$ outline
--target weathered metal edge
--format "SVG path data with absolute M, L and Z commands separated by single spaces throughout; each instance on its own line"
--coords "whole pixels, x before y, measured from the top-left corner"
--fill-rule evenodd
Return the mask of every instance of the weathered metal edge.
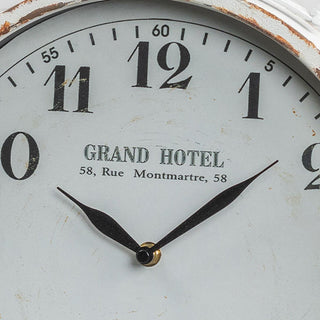
M 171 0 L 180 2 L 193 4 L 211 9 L 222 13 L 237 19 L 259 30 L 282 45 L 300 60 L 309 69 L 320 79 L 320 33 L 318 29 L 310 24 L 306 23 L 297 15 L 293 11 L 288 14 L 283 13 L 289 9 L 279 10 L 273 6 L 267 4 L 266 0 L 262 1 L 258 0 Z M 26 0 L 0 14 L 0 41 L 23 26 L 44 16 L 69 7 L 91 2 L 104 1 L 104 0 Z

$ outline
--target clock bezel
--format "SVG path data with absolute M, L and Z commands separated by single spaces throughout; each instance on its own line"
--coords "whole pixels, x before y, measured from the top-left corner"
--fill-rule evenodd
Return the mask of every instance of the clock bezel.
M 294 12 L 279 4 L 275 5 L 262 0 L 248 1 L 229 0 L 228 2 L 221 0 L 169 0 L 178 2 L 191 4 L 203 7 L 207 9 L 216 11 L 241 21 L 246 24 L 256 29 L 271 38 L 289 51 L 294 56 L 304 64 L 319 80 L 320 78 L 320 32 L 316 26 Z M 107 1 L 109 0 L 65 0 L 61 1 L 53 0 L 25 0 L 0 14 L 0 41 L 10 37 L 21 29 L 30 24 L 40 22 L 45 19 L 62 11 L 68 10 L 78 6 L 96 2 Z

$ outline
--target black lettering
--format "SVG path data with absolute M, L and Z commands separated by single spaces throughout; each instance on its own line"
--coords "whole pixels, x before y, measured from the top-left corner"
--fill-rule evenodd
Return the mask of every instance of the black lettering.
M 9 136 L 4 143 L 1 150 L 1 162 L 4 170 L 11 179 L 18 180 L 25 180 L 32 176 L 37 168 L 39 161 L 40 156 L 38 147 L 36 142 L 31 135 L 23 132 L 16 132 Z M 13 172 L 11 161 L 13 144 L 15 140 L 18 135 L 24 135 L 27 140 L 29 148 L 29 158 L 26 172 L 21 178 L 17 177 Z

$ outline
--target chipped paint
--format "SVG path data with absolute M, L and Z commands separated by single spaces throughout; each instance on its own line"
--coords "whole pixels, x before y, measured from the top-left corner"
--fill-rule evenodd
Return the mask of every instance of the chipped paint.
M 275 8 L 274 4 L 272 10 L 268 6 L 267 1 L 253 0 L 233 0 L 226 2 L 222 0 L 198 0 L 197 3 L 204 3 L 211 6 L 215 10 L 223 13 L 247 24 L 260 31 L 279 43 L 293 54 L 315 74 L 320 79 L 320 46 L 320 33 L 318 29 L 308 21 L 302 21 L 301 15 L 297 15 L 288 8 Z M 192 0 L 189 2 L 196 2 Z
M 255 28 L 266 34 L 270 37 L 276 40 L 283 46 L 287 48 L 290 51 L 295 54 L 295 56 L 299 57 L 300 53 L 300 51 L 294 48 L 289 41 L 288 41 L 281 36 L 276 34 L 274 34 L 268 30 L 262 27 L 254 18 L 250 17 L 246 17 L 242 15 L 238 15 L 237 18 Z M 220 10 L 226 14 L 226 13 L 231 16 L 235 17 L 235 15 L 231 12 L 227 11 L 223 8 L 219 8 L 219 11 Z M 269 13 L 268 12 L 268 16 L 276 20 L 281 20 Z M 310 42 L 309 45 L 314 45 Z M 299 37 L 301 36 L 303 35 L 299 35 Z M 291 26 L 290 29 L 292 29 Z M 265 11 L 264 9 L 263 12 Z
M 314 68 L 314 72 L 317 76 L 320 80 L 320 69 L 318 68 Z
M 262 12 L 265 15 L 275 20 L 280 22 L 283 25 L 291 32 L 296 36 L 302 40 L 305 41 L 308 46 L 313 46 L 311 47 L 315 48 L 315 46 L 311 41 L 307 39 L 299 32 L 283 20 L 271 13 L 265 9 L 257 5 L 247 1 L 248 0 L 244 0 L 250 7 Z
M 279 43 L 280 43 L 284 46 L 290 51 L 294 53 L 296 56 L 300 56 L 300 51 L 296 50 L 289 42 L 279 35 L 278 35 L 274 37 L 276 38 L 274 39 L 277 39 Z
M 30 3 L 34 0 L 26 0 L 24 1 L 23 1 L 18 4 L 17 4 L 5 11 L 5 13 L 10 12 L 12 12 L 18 8 L 22 5 L 25 4 Z
M 40 7 L 30 11 L 28 9 L 28 5 L 35 3 L 42 2 L 35 0 L 25 0 L 5 11 L 0 15 L 0 17 L 6 15 L 11 17 L 11 18 L 17 15 L 18 19 L 11 21 L 9 19 L 2 23 L 0 27 L 0 36 L 5 35 L 19 27 L 29 22 L 30 21 L 40 17 L 51 12 L 62 8 L 69 4 L 69 2 L 63 1 L 57 2 L 59 3 L 54 3 Z M 53 2 L 55 1 L 50 1 Z
M 225 14 L 243 22 L 253 27 L 258 30 L 267 35 L 271 38 L 275 40 L 298 57 L 300 56 L 300 51 L 294 47 L 291 43 L 282 36 L 278 34 L 273 33 L 268 29 L 259 24 L 255 18 L 235 13 L 222 7 L 215 7 L 213 8 Z M 279 22 L 283 25 L 295 36 L 302 40 L 310 47 L 316 49 L 316 45 L 305 37 L 299 32 L 287 23 L 273 14 L 262 8 L 254 4 L 246 2 L 250 5 L 250 7 L 260 11 L 269 18 Z M 320 50 L 317 51 L 320 53 Z M 317 77 L 320 78 L 320 75 Z
M 9 32 L 10 32 L 11 25 L 10 24 L 8 21 L 4 21 L 6 22 L 0 27 L 0 35 L 3 35 Z
M 56 4 L 55 4 L 44 7 L 33 11 L 25 16 L 22 17 L 19 21 L 20 24 L 24 24 L 29 21 L 33 19 L 41 16 L 54 10 L 59 9 L 65 6 L 65 4 L 61 2 Z

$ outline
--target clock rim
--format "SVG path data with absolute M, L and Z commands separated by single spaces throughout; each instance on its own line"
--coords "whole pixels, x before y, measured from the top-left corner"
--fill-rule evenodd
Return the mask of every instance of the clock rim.
M 300 61 L 320 80 L 320 32 L 317 27 L 304 19 L 296 13 L 280 5 L 275 6 L 271 4 L 270 0 L 241 1 L 235 0 L 167 0 L 171 1 L 200 6 L 208 10 L 212 10 L 223 14 L 240 21 L 256 29 L 278 43 L 287 50 Z M 96 2 L 103 2 L 109 0 L 25 0 L 0 14 L 0 42 L 13 37 L 11 36 L 26 26 L 36 22 L 40 22 L 45 19 L 62 11 L 70 10 L 76 7 Z

